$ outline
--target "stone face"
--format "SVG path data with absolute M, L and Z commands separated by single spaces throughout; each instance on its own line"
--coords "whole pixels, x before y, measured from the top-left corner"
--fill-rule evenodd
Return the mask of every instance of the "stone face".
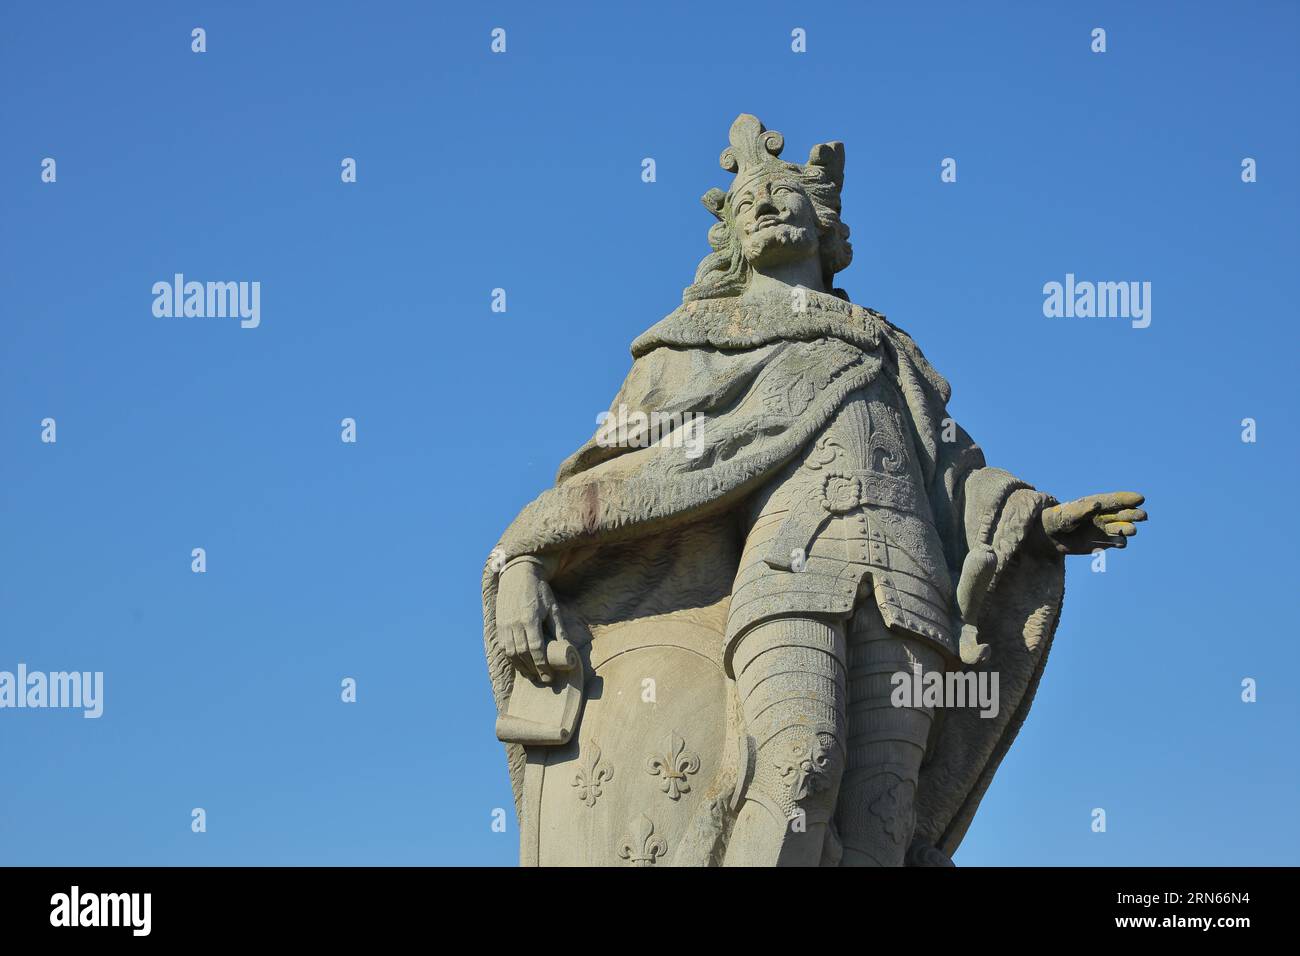
M 734 122 L 720 165 L 735 176 L 728 192 L 712 188 L 702 199 L 714 218 L 707 254 L 679 307 L 633 342 L 634 364 L 598 432 L 561 466 L 556 485 L 524 508 L 494 548 L 483 577 L 485 648 L 520 819 L 522 863 L 538 865 L 947 865 L 1028 711 L 1059 619 L 1066 556 L 1124 544 L 1145 516 L 1136 493 L 1101 494 L 1063 504 L 986 462 L 979 447 L 946 413 L 950 387 L 906 334 L 878 312 L 853 304 L 832 280 L 852 259 L 849 230 L 839 217 L 846 151 L 840 143 L 817 144 L 804 164 L 782 160 L 783 138 L 744 114 Z

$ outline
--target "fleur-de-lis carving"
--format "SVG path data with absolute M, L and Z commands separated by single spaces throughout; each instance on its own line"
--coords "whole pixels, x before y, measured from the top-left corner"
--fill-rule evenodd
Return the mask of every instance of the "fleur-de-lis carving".
M 589 750 L 589 761 L 586 769 L 580 769 L 575 773 L 571 786 L 576 789 L 578 799 L 588 807 L 593 807 L 603 792 L 603 785 L 613 778 L 614 772 L 612 766 L 602 759 L 600 747 L 593 737 Z
M 790 759 L 777 761 L 776 766 L 782 778 L 789 780 L 791 797 L 795 801 L 801 800 L 811 793 L 825 789 L 828 784 L 827 776 L 832 756 L 826 752 L 820 739 L 814 735 L 805 742 L 796 741 L 791 744 L 788 753 Z
M 696 752 L 686 750 L 683 738 L 675 732 L 671 732 L 666 742 L 667 746 L 665 754 L 649 756 L 646 765 L 647 771 L 652 775 L 662 777 L 659 788 L 673 800 L 678 800 L 682 793 L 691 791 L 688 775 L 698 772 L 701 760 Z
M 631 833 L 623 838 L 617 851 L 619 858 L 634 866 L 647 867 L 655 864 L 658 858 L 667 854 L 667 843 L 660 837 L 654 836 L 654 824 L 645 814 L 641 814 L 631 822 Z

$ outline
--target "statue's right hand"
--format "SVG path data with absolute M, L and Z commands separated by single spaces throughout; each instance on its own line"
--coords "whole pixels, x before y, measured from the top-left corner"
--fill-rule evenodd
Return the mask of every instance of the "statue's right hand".
M 534 675 L 544 683 L 550 683 L 554 676 L 546 660 L 545 645 L 547 630 L 553 638 L 566 639 L 559 606 L 539 564 L 531 560 L 516 560 L 507 563 L 501 572 L 498 587 L 496 607 L 496 627 L 497 643 L 517 670 L 526 675 Z

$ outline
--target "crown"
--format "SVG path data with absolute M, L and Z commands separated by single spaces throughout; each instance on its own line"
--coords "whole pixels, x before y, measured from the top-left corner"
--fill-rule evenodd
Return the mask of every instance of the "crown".
M 838 196 L 843 183 L 844 161 L 843 143 L 835 142 L 818 144 L 811 149 L 806 166 L 779 159 L 784 146 L 784 138 L 780 132 L 767 129 L 757 117 L 751 114 L 740 114 L 732 124 L 729 133 L 729 146 L 722 151 L 719 160 L 721 168 L 736 175 L 728 194 L 717 188 L 709 190 L 702 199 L 706 207 L 718 218 L 722 218 L 724 204 L 729 193 L 734 194 L 742 186 L 758 176 L 775 171 L 789 171 L 801 177 L 813 176 L 833 186 L 833 208 L 839 212 Z

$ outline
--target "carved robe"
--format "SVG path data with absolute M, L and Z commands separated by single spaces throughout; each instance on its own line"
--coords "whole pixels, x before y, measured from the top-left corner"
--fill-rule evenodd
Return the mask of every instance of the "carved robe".
M 506 746 L 521 824 L 521 861 L 542 864 L 710 864 L 720 862 L 749 768 L 725 654 L 733 638 L 765 615 L 812 610 L 850 611 L 859 580 L 868 574 L 885 623 L 934 642 L 955 660 L 957 629 L 953 591 L 968 555 L 978 549 L 996 562 L 979 615 L 978 631 L 1000 676 L 1001 705 L 996 719 L 965 710 L 942 711 L 918 785 L 916 841 L 952 855 L 1029 708 L 1060 613 L 1064 559 L 1020 547 L 1050 498 L 984 462 L 980 449 L 946 415 L 949 388 L 908 336 L 877 313 L 825 294 L 810 294 L 807 312 L 791 313 L 789 299 L 688 302 L 634 342 L 632 370 L 612 405 L 669 415 L 704 415 L 701 454 L 688 456 L 670 435 L 649 448 L 607 447 L 593 438 L 562 465 L 555 486 L 526 507 L 497 544 L 498 561 L 524 554 L 556 555 L 560 567 L 551 582 L 587 668 L 586 705 L 576 735 L 562 747 Z M 489 565 L 483 579 L 486 654 L 499 709 L 504 708 L 516 675 L 495 642 L 496 572 Z

